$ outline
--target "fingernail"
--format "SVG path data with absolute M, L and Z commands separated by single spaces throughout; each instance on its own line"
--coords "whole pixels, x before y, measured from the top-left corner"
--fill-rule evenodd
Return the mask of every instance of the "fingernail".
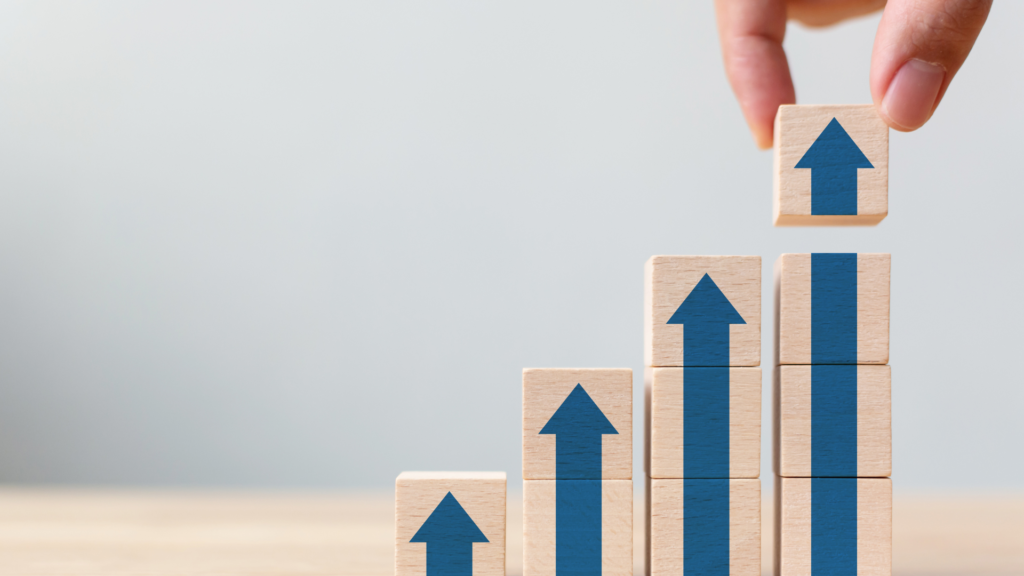
M 940 66 L 917 59 L 912 59 L 904 64 L 893 78 L 881 104 L 882 112 L 894 123 L 900 127 L 909 130 L 919 128 L 928 120 L 934 108 L 937 97 L 945 76 L 945 70 Z

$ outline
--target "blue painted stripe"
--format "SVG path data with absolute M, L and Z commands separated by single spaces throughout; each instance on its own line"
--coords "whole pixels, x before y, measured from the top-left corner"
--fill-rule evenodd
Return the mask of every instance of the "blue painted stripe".
M 683 478 L 730 478 L 730 372 L 728 367 L 684 367 L 683 434 L 684 438 L 683 469 Z
M 556 486 L 556 576 L 602 576 L 602 480 L 557 480 Z
M 811 511 L 811 570 L 813 575 L 842 576 L 857 576 L 857 479 L 849 478 L 812 478 Z
M 855 364 L 857 360 L 857 254 L 815 253 L 811 255 L 811 364 Z
M 857 383 L 858 365 L 811 365 L 811 475 L 817 477 L 857 477 Z
M 683 535 L 684 553 L 683 576 L 730 576 L 730 480 L 716 479 L 714 480 L 684 480 L 684 531 Z

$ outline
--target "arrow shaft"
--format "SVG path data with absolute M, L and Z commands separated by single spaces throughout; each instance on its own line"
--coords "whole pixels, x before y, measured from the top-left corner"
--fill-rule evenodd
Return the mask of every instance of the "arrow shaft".
M 857 215 L 857 168 L 841 166 L 812 167 L 812 215 Z
M 602 480 L 556 480 L 556 575 L 561 576 L 602 576 Z
M 811 253 L 811 364 L 857 364 L 858 314 L 858 256 L 854 253 Z
M 730 325 L 725 323 L 693 323 L 684 326 L 684 366 L 729 366 L 730 357 Z
M 427 543 L 426 576 L 472 576 L 472 542 L 454 542 L 441 541 Z
M 730 369 L 726 367 L 684 367 L 683 438 L 684 443 L 683 462 L 685 478 L 730 478 Z
M 730 576 L 730 479 L 692 480 L 688 479 L 684 481 L 683 503 L 684 517 L 683 535 L 684 555 L 682 576 Z
M 556 479 L 565 480 L 602 479 L 602 438 L 601 434 L 587 435 L 575 435 L 563 433 L 556 436 Z

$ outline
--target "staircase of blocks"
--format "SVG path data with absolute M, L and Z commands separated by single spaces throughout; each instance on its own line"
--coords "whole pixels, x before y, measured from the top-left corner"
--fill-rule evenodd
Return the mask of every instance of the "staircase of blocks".
M 649 576 L 759 576 L 761 569 L 762 262 L 759 256 L 676 256 L 651 256 L 644 268 L 644 550 L 633 550 L 633 370 L 626 368 L 526 368 L 522 374 L 524 576 L 631 576 L 634 553 L 641 553 Z M 774 341 L 771 398 L 774 489 L 774 567 L 776 576 L 889 576 L 891 572 L 891 376 L 889 362 L 890 254 L 805 253 L 780 255 L 774 265 Z M 776 120 L 775 225 L 875 225 L 887 214 L 888 132 L 870 106 L 782 106 Z M 404 472 L 396 479 L 396 576 L 501 576 L 505 575 L 506 475 L 502 472 Z

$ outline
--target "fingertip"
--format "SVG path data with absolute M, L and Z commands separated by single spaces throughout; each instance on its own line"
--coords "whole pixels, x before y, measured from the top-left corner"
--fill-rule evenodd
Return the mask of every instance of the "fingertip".
M 924 125 L 930 118 L 937 105 L 937 100 L 946 75 L 945 69 L 940 65 L 917 59 L 911 59 L 902 65 L 892 79 L 878 107 L 879 115 L 893 128 L 900 131 L 913 131 Z

